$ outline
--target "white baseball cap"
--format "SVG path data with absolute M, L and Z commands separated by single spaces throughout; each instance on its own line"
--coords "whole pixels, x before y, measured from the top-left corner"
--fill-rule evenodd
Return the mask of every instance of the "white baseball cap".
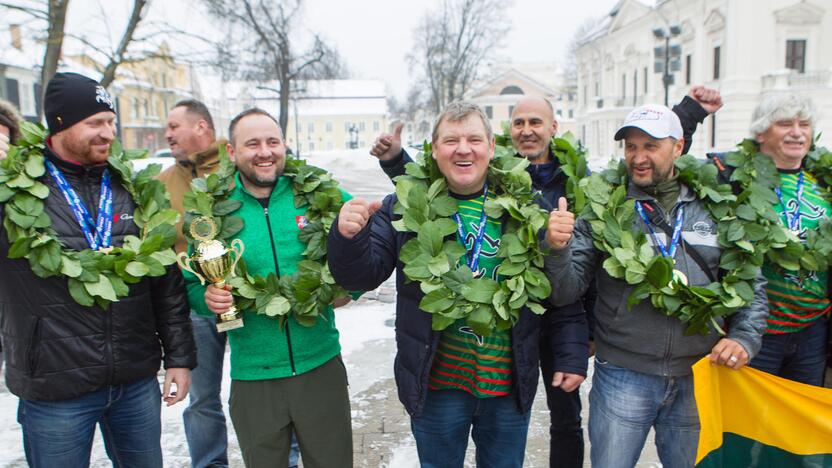
M 623 124 L 616 132 L 614 138 L 617 141 L 623 139 L 628 128 L 636 128 L 657 139 L 662 139 L 671 137 L 677 140 L 683 138 L 683 132 L 680 121 L 677 115 L 667 107 L 658 105 L 645 105 L 635 109 L 628 114 Z

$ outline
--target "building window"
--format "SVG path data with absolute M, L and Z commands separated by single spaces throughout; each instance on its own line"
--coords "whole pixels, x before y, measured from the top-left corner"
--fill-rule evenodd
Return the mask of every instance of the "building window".
M 637 103 L 638 91 L 638 74 L 636 69 L 633 74 L 633 103 L 634 107 Z
M 513 85 L 510 85 L 505 87 L 501 90 L 500 95 L 523 95 L 524 93 L 522 89 L 517 86 Z
M 568 116 L 570 119 L 574 118 L 574 112 L 571 108 L 568 112 Z
M 365 122 L 363 121 L 359 123 L 359 131 L 365 131 L 366 127 L 365 126 Z
M 485 106 L 485 112 L 488 119 L 493 119 L 493 107 L 491 106 Z
M 643 93 L 646 94 L 648 93 L 648 68 L 644 66 L 643 73 Z
M 332 132 L 333 128 L 332 122 L 327 121 L 325 125 L 326 132 Z
M 345 122 L 344 131 L 349 133 L 351 125 L 349 121 Z
M 625 98 L 626 96 L 626 74 L 622 74 L 621 91 L 622 98 Z
M 597 81 L 595 83 L 595 95 L 596 97 L 600 97 L 601 93 L 600 92 L 600 83 L 601 82 Z
M 710 133 L 710 146 L 713 150 L 716 146 L 716 123 L 715 114 L 713 114 L 709 117 L 711 118 Z
M 134 97 L 132 102 L 133 106 L 133 110 L 132 115 L 134 119 L 138 119 L 140 114 L 140 106 L 139 99 L 135 97 Z
M 685 84 L 690 86 L 691 82 L 691 77 L 692 73 L 691 69 L 692 61 L 692 54 L 687 54 L 685 60 Z
M 806 40 L 787 40 L 786 53 L 786 68 L 795 70 L 799 73 L 805 73 L 805 60 Z
M 380 125 L 379 121 L 373 121 L 373 130 L 374 132 L 378 132 L 380 129 Z
M 510 119 L 513 114 L 513 111 L 514 107 L 512 104 L 510 107 L 509 105 L 508 112 L 509 117 Z
M 584 106 L 586 106 L 588 101 L 588 86 L 586 85 L 584 85 L 583 90 L 583 102 Z
M 307 126 L 307 130 L 309 134 L 314 133 L 314 122 L 309 122 Z
M 315 143 L 312 141 L 308 141 L 309 151 L 315 151 Z
M 143 114 L 146 119 L 149 115 L 150 114 L 149 109 L 149 102 L 147 98 L 143 99 L 143 107 L 142 105 L 143 113 Z
M 721 46 L 715 46 L 713 53 L 713 79 L 716 80 L 720 79 L 721 59 Z

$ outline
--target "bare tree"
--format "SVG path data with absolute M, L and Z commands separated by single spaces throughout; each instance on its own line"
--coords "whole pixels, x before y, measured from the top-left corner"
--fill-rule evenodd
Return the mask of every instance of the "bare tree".
M 577 27 L 567 47 L 565 66 L 565 82 L 577 86 L 578 69 L 577 52 L 580 46 L 586 41 L 588 37 L 599 25 L 604 20 L 604 16 L 597 17 L 593 16 L 584 19 Z
M 285 133 L 288 120 L 290 97 L 293 91 L 292 84 L 300 80 L 342 77 L 345 73 L 345 68 L 336 50 L 330 46 L 317 34 L 313 34 L 310 47 L 299 52 L 294 41 L 300 21 L 302 0 L 279 1 L 275 0 L 203 0 L 211 15 L 228 27 L 228 38 L 217 47 L 218 66 L 223 68 L 225 76 L 237 76 L 243 79 L 261 82 L 275 80 L 279 87 L 279 123 Z
M 127 55 L 129 46 L 134 42 L 136 31 L 151 0 L 133 0 L 131 15 L 117 46 L 114 50 L 107 50 L 105 46 L 97 41 L 89 41 L 82 36 L 65 30 L 67 16 L 70 0 L 32 0 L 26 1 L 20 0 L 16 2 L 0 2 L 0 6 L 9 9 L 26 13 L 32 17 L 45 23 L 46 44 L 41 71 L 42 92 L 45 93 L 46 85 L 56 72 L 62 55 L 63 45 L 66 38 L 76 39 L 92 49 L 106 57 L 107 62 L 101 70 L 102 74 L 101 84 L 105 87 L 109 86 L 115 78 L 118 66 L 131 60 Z M 42 116 L 42 109 L 38 109 L 39 116 Z
M 439 112 L 446 104 L 462 98 L 480 76 L 487 56 L 495 50 L 510 28 L 505 19 L 506 2 L 502 0 L 443 0 L 440 10 L 425 13 L 415 31 L 415 52 L 408 57 L 411 64 L 421 68 L 430 91 L 430 105 L 435 112 Z

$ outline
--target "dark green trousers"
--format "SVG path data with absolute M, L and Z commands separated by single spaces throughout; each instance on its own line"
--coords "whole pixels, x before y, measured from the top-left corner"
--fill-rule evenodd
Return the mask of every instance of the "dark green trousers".
M 353 466 L 351 420 L 346 371 L 339 355 L 324 364 L 306 373 L 292 377 L 257 381 L 232 380 L 230 397 L 230 413 L 245 463 L 248 468 L 286 468 L 288 461 L 292 429 L 297 437 L 304 466 L 308 468 L 341 468 Z

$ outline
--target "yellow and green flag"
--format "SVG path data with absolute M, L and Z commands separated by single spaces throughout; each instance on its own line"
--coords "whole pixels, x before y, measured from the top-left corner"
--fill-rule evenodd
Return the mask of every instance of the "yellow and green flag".
M 712 365 L 706 357 L 694 365 L 694 387 L 701 428 L 695 466 L 708 468 L 763 467 L 832 467 L 832 390 L 798 383 L 746 367 L 737 371 L 722 366 Z

